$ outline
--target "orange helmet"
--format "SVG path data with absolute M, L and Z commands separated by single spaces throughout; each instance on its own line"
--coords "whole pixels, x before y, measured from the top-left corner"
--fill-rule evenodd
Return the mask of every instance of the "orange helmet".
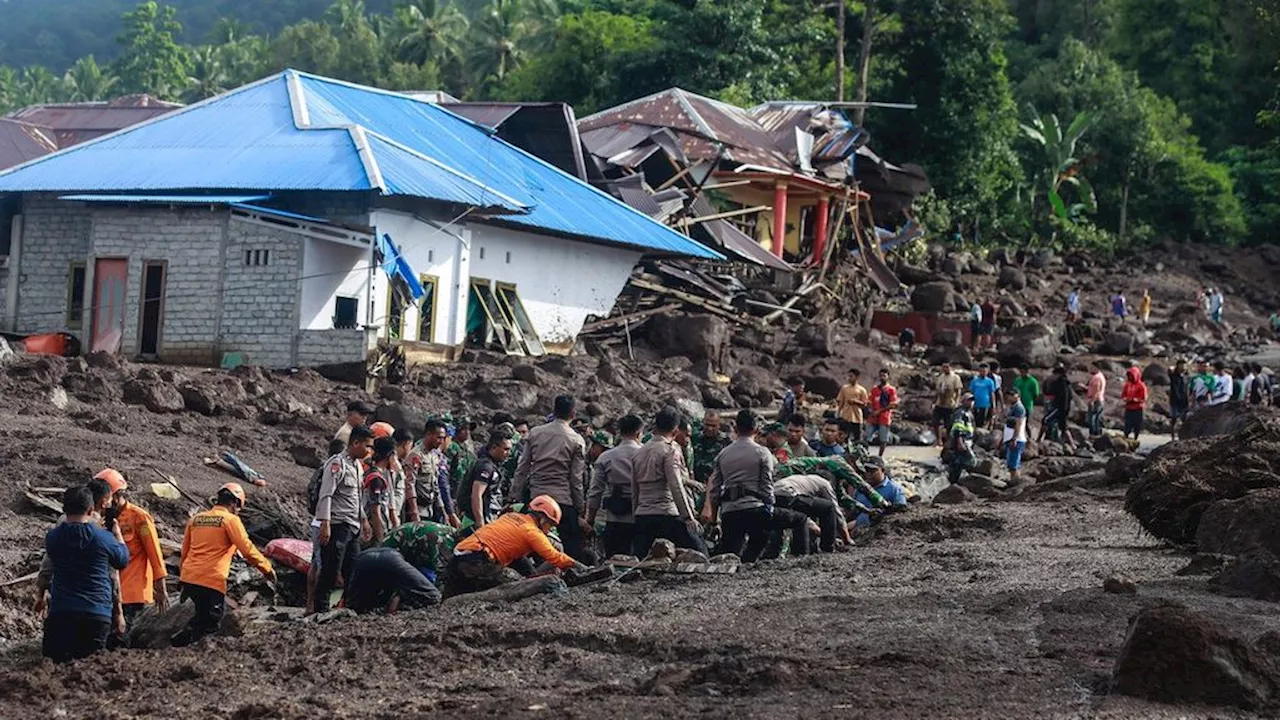
M 241 484 L 234 482 L 228 482 L 220 488 L 219 493 L 226 491 L 236 498 L 242 507 L 246 502 L 246 495 Z
M 386 422 L 376 422 L 371 425 L 370 428 L 373 438 L 376 439 L 386 437 L 390 437 L 395 433 L 395 428 L 390 424 Z
M 526 508 L 530 511 L 534 511 L 539 512 L 546 516 L 556 525 L 560 523 L 562 516 L 560 505 L 555 499 L 547 495 L 540 495 L 532 500 Z
M 107 468 L 94 475 L 93 479 L 106 481 L 112 493 L 126 490 L 128 486 L 123 474 L 116 470 L 111 468 Z

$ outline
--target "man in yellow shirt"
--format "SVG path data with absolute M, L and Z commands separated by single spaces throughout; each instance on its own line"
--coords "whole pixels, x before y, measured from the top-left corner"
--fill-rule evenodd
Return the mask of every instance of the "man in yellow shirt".
M 252 543 L 239 516 L 246 500 L 243 488 L 237 483 L 231 482 L 219 489 L 214 508 L 193 516 L 186 527 L 182 549 L 181 578 L 184 599 L 190 599 L 195 606 L 195 614 L 189 624 L 170 641 L 174 647 L 187 646 L 218 630 L 225 610 L 227 580 L 233 556 L 238 550 L 248 562 L 274 583 L 277 578 L 270 562 Z
M 848 382 L 840 390 L 836 399 L 837 411 L 847 434 L 855 442 L 861 442 L 864 418 L 863 411 L 868 402 L 869 397 L 867 389 L 859 383 L 860 370 L 855 368 L 850 370 Z

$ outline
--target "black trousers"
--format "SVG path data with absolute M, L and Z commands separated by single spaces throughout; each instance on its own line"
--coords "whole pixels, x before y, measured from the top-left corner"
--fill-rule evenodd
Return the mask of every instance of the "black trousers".
M 678 547 L 685 548 L 708 554 L 708 549 L 702 538 L 692 532 L 680 517 L 664 515 L 635 515 L 633 554 L 643 560 L 648 554 L 654 541 L 658 539 L 668 539 Z
M 86 657 L 106 648 L 112 625 L 112 618 L 105 616 L 69 612 L 52 613 L 46 618 L 43 629 L 42 654 L 57 663 L 62 663 Z
M 783 533 L 791 531 L 791 542 L 789 548 L 789 555 L 796 557 L 803 556 L 812 553 L 812 545 L 808 525 L 808 516 L 796 510 L 775 506 L 771 518 L 771 531 L 768 544 L 762 556 L 765 560 L 778 558 L 781 554 Z
M 822 552 L 833 552 L 839 525 L 839 509 L 836 503 L 824 498 L 805 496 L 776 496 L 776 507 L 794 511 L 802 514 L 818 523 L 821 530 L 819 547 Z M 793 546 L 795 541 L 793 537 Z
M 195 612 L 189 624 L 170 640 L 173 647 L 184 647 L 218 631 L 225 613 L 225 594 L 214 589 L 188 583 L 182 585 L 182 599 L 193 603 Z
M 612 522 L 606 522 L 601 538 L 606 556 L 611 557 L 615 555 L 633 555 L 633 548 L 636 531 L 636 523 Z
M 316 612 L 323 612 L 329 610 L 329 598 L 336 584 L 337 577 L 340 572 L 346 586 L 350 581 L 354 570 L 356 557 L 360 551 L 359 530 L 348 524 L 332 524 L 329 542 L 320 548 L 320 569 L 317 576 L 315 595 Z
M 761 557 L 768 543 L 773 530 L 774 520 L 769 510 L 762 506 L 761 507 L 725 512 L 721 513 L 722 536 L 719 548 L 719 553 L 730 553 L 738 555 L 744 563 L 756 562 Z
M 361 552 L 357 558 L 350 583 L 346 586 L 344 596 L 346 607 L 358 613 L 367 613 L 385 609 L 394 597 L 399 597 L 401 609 L 407 610 L 427 607 L 441 603 L 441 595 L 438 589 L 419 571 L 407 562 L 399 552 L 392 548 L 376 547 Z
M 561 505 L 561 520 L 557 528 L 563 547 L 563 551 L 574 559 L 589 565 L 595 564 L 594 553 L 589 552 L 584 545 L 582 532 L 579 522 L 580 515 L 575 507 L 567 503 Z
M 1142 431 L 1144 418 L 1144 410 L 1125 410 L 1123 416 L 1123 436 L 1128 437 L 1131 433 L 1136 439 Z

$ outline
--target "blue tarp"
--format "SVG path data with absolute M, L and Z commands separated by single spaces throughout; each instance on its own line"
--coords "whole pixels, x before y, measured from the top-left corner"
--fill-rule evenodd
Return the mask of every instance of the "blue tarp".
M 415 304 L 425 296 L 425 291 L 418 278 L 388 234 L 383 233 L 377 240 L 377 248 L 382 260 L 382 269 L 394 283 L 398 280 L 404 282 Z

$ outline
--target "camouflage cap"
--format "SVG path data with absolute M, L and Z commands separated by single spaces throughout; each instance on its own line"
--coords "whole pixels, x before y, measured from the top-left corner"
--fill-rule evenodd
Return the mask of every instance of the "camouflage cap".
M 607 432 L 603 430 L 595 430 L 591 435 L 592 444 L 600 445 L 606 449 L 611 449 L 614 445 L 614 441 L 611 435 Z
M 763 431 L 765 434 L 780 433 L 784 433 L 788 431 L 785 425 L 779 422 L 773 422 L 764 426 Z

